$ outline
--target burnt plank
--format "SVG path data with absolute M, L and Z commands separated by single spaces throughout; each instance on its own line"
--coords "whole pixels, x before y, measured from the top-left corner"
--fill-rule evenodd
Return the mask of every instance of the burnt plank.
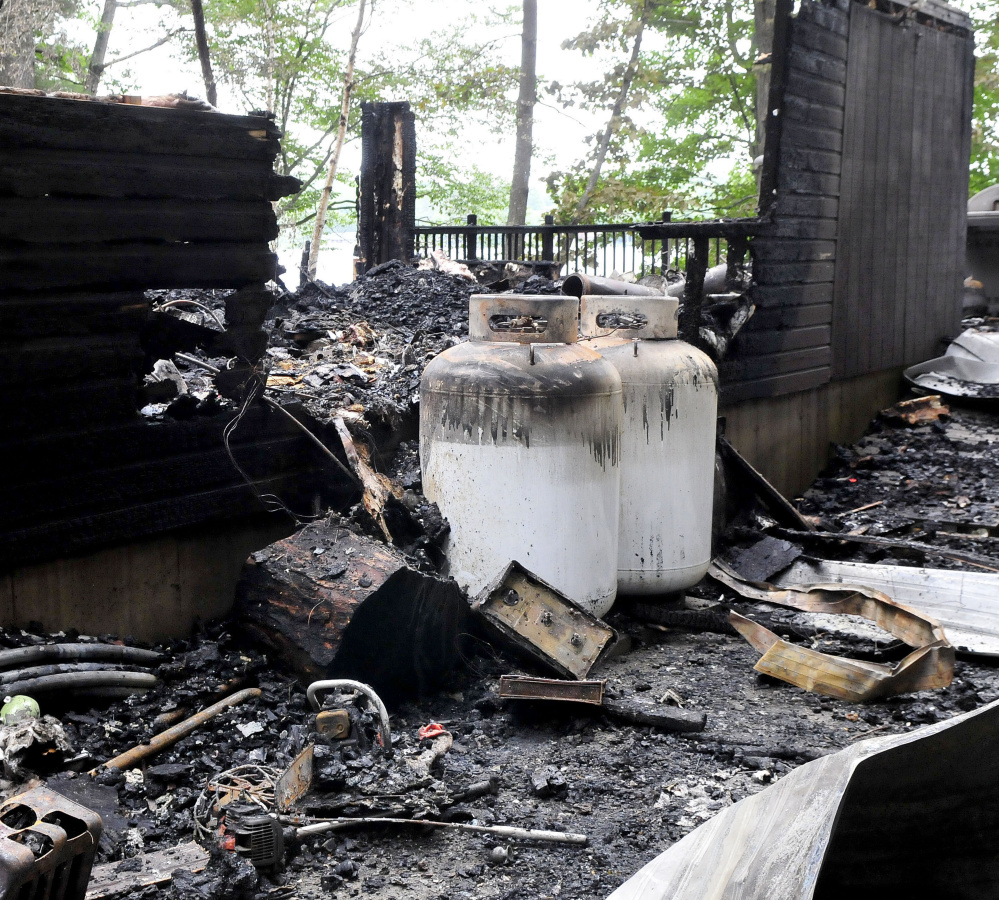
M 869 200 L 868 214 L 864 218 L 865 266 L 870 278 L 857 297 L 867 315 L 861 320 L 859 366 L 859 373 L 870 372 L 882 358 L 894 323 L 889 290 L 888 245 L 886 231 L 890 184 L 887 169 L 888 149 L 892 142 L 891 109 L 895 101 L 891 87 L 895 63 L 892 28 L 886 26 L 882 16 L 874 16 L 871 21 L 871 45 L 876 61 L 877 83 L 870 88 L 867 100 L 866 115 L 874 118 L 876 124 L 875 137 L 865 149 L 865 179 Z M 893 364 L 885 360 L 885 367 Z
M 782 148 L 791 149 L 805 148 L 821 150 L 832 153 L 840 154 L 842 150 L 842 130 L 810 125 L 788 121 L 784 127 L 782 139 Z
M 830 325 L 832 321 L 832 304 L 827 302 L 799 306 L 781 307 L 757 308 L 746 329 L 755 333 L 756 327 L 763 331 L 785 327 L 803 327 L 819 325 Z
M 802 349 L 757 356 L 729 359 L 722 362 L 719 368 L 723 382 L 771 377 L 827 366 L 830 358 L 830 349 L 826 346 Z
M 720 402 L 724 405 L 755 398 L 775 396 L 808 390 L 822 386 L 830 381 L 830 370 L 827 365 L 789 374 L 765 378 L 760 378 L 749 381 L 722 381 L 720 392 Z
M 849 17 L 844 11 L 810 0 L 803 0 L 798 15 L 799 19 L 810 22 L 835 34 L 845 38 L 848 34 Z
M 790 327 L 760 332 L 743 331 L 736 337 L 733 357 L 740 358 L 777 353 L 787 351 L 829 346 L 831 329 L 827 324 L 803 327 Z
M 20 245 L 8 243 L 0 245 L 0 290 L 48 290 L 70 288 L 234 288 L 257 282 L 267 282 L 275 276 L 277 258 L 265 244 L 225 243 L 177 244 L 104 244 Z
M 20 340 L 30 337 L 48 337 L 60 335 L 114 334 L 125 331 L 138 333 L 149 314 L 151 305 L 141 292 L 98 294 L 72 293 L 57 295 L 38 295 L 8 294 L 0 299 L 0 340 Z
M 754 276 L 760 285 L 783 285 L 797 282 L 804 283 L 828 282 L 832 280 L 834 267 L 834 262 L 771 262 L 767 260 L 754 262 Z
M 781 168 L 779 175 L 779 190 L 792 193 L 798 193 L 832 197 L 838 197 L 839 191 L 839 176 L 811 172 L 801 171 L 788 166 Z
M 820 283 L 765 285 L 758 284 L 754 287 L 751 296 L 758 309 L 778 307 L 779 308 L 808 305 L 816 303 L 830 303 L 832 299 L 832 282 L 822 282 Z
M 248 516 L 266 511 L 257 494 L 272 494 L 304 506 L 308 493 L 307 485 L 314 483 L 319 473 L 313 469 L 304 470 L 255 481 L 252 487 L 242 484 L 103 513 L 79 517 L 0 533 L 0 566 L 20 565 L 42 559 L 67 555 L 123 541 L 128 541 L 185 526 Z
M 242 479 L 225 449 L 218 446 L 211 451 L 176 455 L 157 460 L 141 461 L 132 465 L 86 472 L 84 478 L 78 470 L 48 470 L 49 477 L 43 480 L 20 480 L 0 489 L 0 520 L 6 530 L 63 518 L 96 514 L 122 507 L 240 483 Z M 300 468 L 303 461 L 312 459 L 312 450 L 301 433 L 270 439 L 262 438 L 247 445 L 233 449 L 240 467 L 253 479 L 275 476 L 281 472 Z
M 782 216 L 775 220 L 765 236 L 767 238 L 798 238 L 806 240 L 830 240 L 835 241 L 837 234 L 837 224 L 834 218 L 813 218 L 801 216 Z
M 267 242 L 278 237 L 278 227 L 272 204 L 266 200 L 234 201 L 210 201 L 155 199 L 73 199 L 45 197 L 41 198 L 6 198 L 0 205 L 0 241 L 64 244 L 112 241 L 129 241 L 160 240 L 172 242 Z
M 848 43 L 845 35 L 834 33 L 824 26 L 799 16 L 794 22 L 792 28 L 792 41 L 794 45 L 818 51 L 836 59 L 846 60 L 847 56 Z
M 125 333 L 121 334 L 31 339 L 16 342 L 0 341 L 0 382 L 6 385 L 39 384 L 55 381 L 67 381 L 102 375 L 112 376 L 133 371 L 141 364 L 144 354 L 139 344 L 138 333 Z
M 916 94 L 914 88 L 914 54 L 918 40 L 912 30 L 895 28 L 891 35 L 894 76 L 897 82 L 892 88 L 889 112 L 890 145 L 887 149 L 888 157 L 882 167 L 887 176 L 889 194 L 884 208 L 886 252 L 884 260 L 889 279 L 885 287 L 885 294 L 891 305 L 891 315 L 886 323 L 888 327 L 882 345 L 882 360 L 890 365 L 903 365 L 905 361 L 905 338 L 908 298 L 906 287 L 907 255 L 908 251 L 907 224 L 911 211 L 907 192 L 912 179 L 909 129 L 911 125 Z
M 0 196 L 41 197 L 171 198 L 197 200 L 277 200 L 300 189 L 298 179 L 276 175 L 269 160 L 240 160 L 200 156 L 36 148 L 27 153 L 23 149 L 0 148 Z
M 807 125 L 830 129 L 838 130 L 843 128 L 843 113 L 841 109 L 811 102 L 803 98 L 789 94 L 785 96 L 784 113 L 788 121 L 792 121 Z
M 118 378 L 103 378 L 88 382 L 66 383 L 22 386 L 16 391 L 0 393 L 0 418 L 5 424 L 4 434 L 14 435 L 21 429 L 33 435 L 43 429 L 69 428 L 75 425 L 94 425 L 135 418 L 138 383 L 134 376 Z M 21 455 L 21 448 L 15 445 L 11 451 L 18 454 L 22 468 L 34 462 L 29 455 Z
M 265 117 L 224 115 L 217 113 L 6 94 L 0 94 L 0 146 L 7 148 L 47 148 L 210 156 L 240 159 L 273 160 L 278 152 L 278 129 Z
M 793 69 L 789 74 L 786 90 L 786 96 L 794 96 L 810 102 L 825 105 L 839 109 L 845 104 L 845 85 L 814 77 Z
M 797 77 L 798 73 L 822 79 L 834 84 L 845 84 L 846 78 L 846 64 L 842 59 L 826 55 L 802 46 L 793 45 L 788 51 L 788 65 L 789 77 Z
M 188 420 L 150 419 L 138 415 L 136 411 L 136 387 L 133 380 L 128 397 L 130 415 L 126 421 L 115 423 L 64 423 L 56 414 L 26 434 L 5 434 L 0 446 L 0 453 L 17 454 L 22 460 L 20 474 L 26 480 L 40 480 L 51 476 L 51 472 L 72 467 L 81 472 L 153 462 L 166 457 L 210 452 L 219 448 L 222 442 L 222 431 L 234 413 L 224 412 L 214 417 L 197 417 Z M 263 405 L 249 407 L 239 426 L 231 435 L 230 444 L 238 454 L 240 446 L 264 438 L 270 439 L 301 434 L 296 426 L 284 416 Z M 107 384 L 95 382 L 88 386 L 90 399 L 99 402 L 105 395 Z
M 839 210 L 839 197 L 810 195 L 799 195 L 783 192 L 779 192 L 774 209 L 774 217 L 798 217 L 821 218 L 836 220 Z
M 792 170 L 839 175 L 841 170 L 841 155 L 837 153 L 787 146 L 782 147 L 781 158 L 782 166 Z
M 835 260 L 835 241 L 806 240 L 793 238 L 762 238 L 753 242 L 753 256 L 755 260 L 773 262 L 816 261 Z
M 834 288 L 832 347 L 833 353 L 833 372 L 836 377 L 844 377 L 856 371 L 857 337 L 859 324 L 857 303 L 853 299 L 860 281 L 860 255 L 862 248 L 862 212 L 863 148 L 865 125 L 863 113 L 869 57 L 867 53 L 867 29 L 857 25 L 854 8 L 851 12 L 850 48 L 847 69 L 847 94 L 844 112 L 843 151 Z

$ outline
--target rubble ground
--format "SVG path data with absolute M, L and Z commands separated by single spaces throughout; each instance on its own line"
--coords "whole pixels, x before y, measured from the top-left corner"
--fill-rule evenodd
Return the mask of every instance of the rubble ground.
M 359 747 L 318 768 L 334 786 L 321 802 L 352 797 L 357 813 L 419 815 L 435 811 L 447 820 L 586 833 L 586 848 L 495 839 L 491 836 L 405 826 L 366 827 L 306 838 L 292 849 L 285 873 L 268 877 L 213 861 L 202 875 L 184 875 L 172 886 L 144 888 L 133 896 L 468 898 L 603 898 L 651 858 L 727 805 L 761 789 L 794 767 L 873 734 L 905 731 L 999 699 L 999 671 L 985 659 L 959 658 L 951 687 L 858 705 L 817 696 L 754 673 L 757 653 L 737 636 L 642 624 L 627 616 L 624 602 L 608 619 L 622 636 L 620 650 L 591 671 L 619 695 L 667 703 L 679 696 L 687 708 L 707 713 L 706 731 L 682 736 L 612 720 L 596 708 L 499 699 L 499 675 L 532 669 L 481 642 L 447 691 L 393 708 L 396 762 Z M 169 658 L 156 671 L 164 684 L 146 694 L 84 712 L 80 704 L 58 710 L 69 738 L 88 766 L 153 736 L 155 717 L 183 706 L 194 712 L 234 686 L 260 685 L 262 697 L 233 708 L 131 773 L 104 772 L 93 785 L 86 775 L 58 774 L 49 783 L 103 812 L 107 830 L 97 862 L 122 860 L 191 840 L 194 803 L 209 777 L 238 764 L 285 767 L 308 737 L 309 713 L 303 687 L 219 625 L 194 640 L 163 647 Z M 862 514 L 882 533 L 909 525 L 911 515 L 986 523 L 998 489 L 988 448 L 999 436 L 999 425 L 986 413 L 956 409 L 941 423 L 913 428 L 877 420 L 856 447 L 843 449 L 802 500 L 802 506 L 847 530 L 859 514 L 841 515 L 876 496 L 886 502 Z M 454 736 L 454 744 L 432 769 L 429 783 L 399 785 L 399 761 L 422 746 L 415 732 L 428 722 L 439 722 Z M 822 649 L 863 654 L 871 645 L 848 635 L 789 629 L 791 637 Z M 837 550 L 854 558 L 905 564 L 922 560 L 886 558 L 886 550 L 847 545 Z M 454 803 L 461 790 L 494 778 L 497 790 Z M 707 580 L 694 591 L 705 604 L 723 599 L 723 589 Z M 3 643 L 17 645 L 41 639 L 8 632 Z M 732 604 L 749 615 L 761 614 L 752 604 Z

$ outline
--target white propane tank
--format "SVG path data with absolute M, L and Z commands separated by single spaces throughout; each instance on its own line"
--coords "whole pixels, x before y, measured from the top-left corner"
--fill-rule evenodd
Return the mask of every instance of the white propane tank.
M 437 503 L 452 528 L 446 548 L 449 574 L 474 597 L 514 559 L 594 616 L 606 615 L 616 596 L 620 467 L 619 458 L 622 419 L 621 380 L 614 366 L 578 343 L 578 299 L 561 296 L 482 295 L 470 297 L 470 341 L 447 349 L 428 364 L 421 379 L 420 428 L 421 468 L 425 495 Z
M 677 339 L 677 299 L 668 297 L 584 296 L 581 300 L 581 329 L 585 343 L 614 365 L 622 377 L 624 418 L 621 452 L 621 508 L 619 542 L 618 589 L 621 594 L 643 595 L 675 592 L 696 584 L 705 574 L 710 563 L 717 400 L 717 371 L 712 361 L 698 349 Z

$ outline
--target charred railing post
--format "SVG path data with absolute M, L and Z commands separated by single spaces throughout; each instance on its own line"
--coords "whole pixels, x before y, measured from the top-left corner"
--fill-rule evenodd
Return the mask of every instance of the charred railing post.
M 473 230 L 477 223 L 477 215 L 473 214 L 468 214 L 466 221 L 469 228 L 464 235 L 465 259 L 468 261 L 473 261 L 477 259 L 477 252 L 478 232 Z
M 544 220 L 545 229 L 542 233 L 542 245 L 541 260 L 550 262 L 554 260 L 554 234 L 550 227 L 554 225 L 554 217 L 551 215 L 545 215 Z
M 357 266 L 359 273 L 391 259 L 411 260 L 414 254 L 415 212 L 415 177 L 416 155 L 415 118 L 408 102 L 362 103 L 362 151 L 358 227 L 359 258 Z
M 742 288 L 742 275 L 743 267 L 748 248 L 748 239 L 744 236 L 733 236 L 728 239 L 726 262 L 726 289 L 730 292 L 739 292 Z
M 678 329 L 680 338 L 694 344 L 697 340 L 700 325 L 704 278 L 708 267 L 709 237 L 705 236 L 696 236 L 693 241 L 694 246 L 692 254 L 688 254 L 686 262 L 686 279 L 684 287 L 683 298 L 680 308 Z

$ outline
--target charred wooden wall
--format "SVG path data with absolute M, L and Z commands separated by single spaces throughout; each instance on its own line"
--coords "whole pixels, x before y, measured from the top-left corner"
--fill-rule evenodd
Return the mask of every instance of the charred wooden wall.
M 271 201 L 295 190 L 298 182 L 273 174 L 279 135 L 270 119 L 0 93 L 0 418 L 4 423 L 0 443 L 5 469 L 0 492 L 0 569 L 193 525 L 261 512 L 260 494 L 268 492 L 305 501 L 302 475 L 316 472 L 316 461 L 300 433 L 283 416 L 252 408 L 231 440 L 233 454 L 255 485 L 247 486 L 223 445 L 222 432 L 234 411 L 185 420 L 151 420 L 138 414 L 138 387 L 151 358 L 142 338 L 151 316 L 146 288 L 239 288 L 226 300 L 226 355 L 240 358 L 247 373 L 264 348 L 262 321 L 270 300 L 263 283 L 274 276 L 276 260 L 267 243 L 278 233 Z
M 936 0 L 908 11 L 910 3 L 878 1 L 878 10 L 850 0 L 802 0 L 798 13 L 776 27 L 771 106 L 780 110 L 767 124 L 776 135 L 768 184 L 765 172 L 762 209 L 771 201 L 772 226 L 753 241 L 756 313 L 734 343 L 732 358 L 722 366 L 724 402 L 810 390 L 832 379 L 891 369 L 934 354 L 938 340 L 958 328 L 968 169 L 973 42 L 966 15 Z

